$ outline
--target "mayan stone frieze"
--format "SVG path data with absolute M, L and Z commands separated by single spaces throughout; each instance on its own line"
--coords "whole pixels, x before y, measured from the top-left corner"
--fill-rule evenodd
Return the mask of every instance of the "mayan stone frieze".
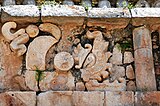
M 136 90 L 135 81 L 135 77 L 133 65 L 134 59 L 131 51 L 124 51 L 119 43 L 117 43 L 120 38 L 114 41 L 108 40 L 116 33 L 110 32 L 104 32 L 93 27 L 89 29 L 82 35 L 71 37 L 66 37 L 69 42 L 72 43 L 72 49 L 68 51 L 59 50 L 59 47 L 63 47 L 63 44 L 59 43 L 63 41 L 62 30 L 59 26 L 51 23 L 43 23 L 39 25 L 30 24 L 25 28 L 16 29 L 18 25 L 14 22 L 6 22 L 2 27 L 2 33 L 12 52 L 18 57 L 24 57 L 25 60 L 23 65 L 25 65 L 26 70 L 23 76 L 26 89 L 37 91 L 56 90 L 87 90 L 91 91 L 96 90 L 119 91 L 132 90 Z M 50 52 L 54 50 L 56 52 Z M 48 71 L 48 67 L 50 68 Z M 76 75 L 74 74 L 79 73 Z

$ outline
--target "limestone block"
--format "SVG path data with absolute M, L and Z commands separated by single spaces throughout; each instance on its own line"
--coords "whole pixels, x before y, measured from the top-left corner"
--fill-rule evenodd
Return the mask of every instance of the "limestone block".
M 136 78 L 135 77 L 134 71 L 132 66 L 130 65 L 126 67 L 126 74 L 127 78 L 132 79 Z
M 125 90 L 130 91 L 136 91 L 136 86 L 134 81 L 129 81 L 127 84 L 127 89 Z
M 150 32 L 147 28 L 143 27 L 137 27 L 139 28 L 135 28 L 133 31 L 133 38 L 134 46 L 134 50 L 142 48 L 147 48 L 152 49 L 152 44 L 151 39 Z
M 36 92 L 23 92 L 17 91 L 15 92 L 9 92 L 1 93 L 0 96 L 0 106 L 35 106 L 36 104 Z
M 122 64 L 122 54 L 120 49 L 119 48 L 119 44 L 116 44 L 114 48 L 113 49 L 113 53 L 111 58 L 110 61 L 112 64 L 116 64 L 117 65 Z
M 129 92 L 125 91 L 119 92 L 112 92 L 106 91 L 105 96 L 105 105 L 103 106 L 134 106 L 134 92 Z
M 133 18 L 132 19 L 132 23 L 134 26 L 147 25 L 156 25 L 157 23 L 157 26 L 160 22 L 159 18 L 160 16 L 160 11 L 159 13 L 160 9 L 160 8 L 133 8 L 132 10 L 131 8 L 131 13 Z
M 108 72 L 110 72 L 111 80 L 113 81 L 125 76 L 125 68 L 121 66 L 112 65 L 114 66 L 112 67 L 111 71 Z
M 57 91 L 57 90 L 66 91 L 71 91 L 75 89 L 75 82 L 74 81 L 75 79 L 72 75 L 70 71 L 68 72 L 57 72 L 52 79 L 52 82 L 51 80 L 50 85 L 51 89 Z
M 38 7 L 33 5 L 9 5 L 11 6 L 6 6 L 2 7 L 2 15 L 1 19 L 2 23 L 10 21 L 13 21 L 17 23 L 18 24 L 24 25 L 26 23 L 34 23 L 38 22 L 40 14 L 39 13 Z
M 87 90 L 92 91 L 125 91 L 126 89 L 126 80 L 123 78 L 118 79 L 120 80 L 115 80 L 114 82 L 110 83 L 109 80 L 106 80 L 101 83 L 100 83 L 96 80 L 91 80 L 87 82 L 86 81 L 85 87 L 86 85 Z
M 26 68 L 29 70 L 37 70 L 35 69 L 41 70 L 45 70 L 45 59 L 47 52 L 51 46 L 53 46 L 56 42 L 57 44 L 57 40 L 54 38 L 50 36 L 41 36 L 36 38 L 29 44 L 27 53 L 26 54 Z
M 75 6 L 61 5 L 44 5 L 41 10 L 42 12 L 42 21 L 45 22 L 49 22 L 61 25 L 63 24 L 70 23 L 76 23 L 78 25 L 83 25 L 84 17 L 86 17 L 86 12 L 84 8 L 85 7 L 79 6 L 77 6 L 73 5 Z M 68 17 L 63 17 L 66 16 Z M 54 16 L 54 21 L 53 19 Z
M 159 106 L 160 104 L 160 92 L 155 92 L 157 91 L 153 92 L 136 92 L 135 97 L 135 106 Z
M 73 106 L 72 103 L 72 96 L 73 92 L 71 91 L 47 91 L 49 92 L 40 93 L 37 97 L 37 106 Z
M 38 80 L 36 78 L 36 72 L 35 71 L 31 71 L 27 70 L 25 74 L 25 80 L 26 86 L 27 86 L 29 90 L 36 91 L 38 91 Z
M 39 86 L 41 91 L 44 91 L 51 90 L 51 85 L 52 87 L 51 83 L 54 77 L 55 75 L 56 77 L 56 72 L 43 72 L 41 78 L 41 80 L 39 82 Z
M 125 52 L 124 55 L 124 63 L 130 63 L 134 61 L 134 60 L 133 56 L 131 52 Z
M 67 52 L 61 52 L 57 54 L 56 53 L 54 60 L 54 65 L 56 69 L 62 71 L 66 71 L 70 70 L 73 66 L 74 64 L 74 60 L 72 56 L 73 55 L 69 55 L 71 54 Z
M 73 92 L 73 105 L 76 106 L 103 106 L 104 100 L 104 92 L 97 91 L 89 92 L 75 91 L 77 92 Z

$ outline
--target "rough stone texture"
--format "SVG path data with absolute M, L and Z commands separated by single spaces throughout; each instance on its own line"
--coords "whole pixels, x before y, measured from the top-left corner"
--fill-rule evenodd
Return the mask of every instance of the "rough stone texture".
M 122 54 L 120 48 L 119 50 L 119 45 L 118 44 L 114 46 L 116 47 L 113 48 L 113 53 L 111 58 L 110 61 L 112 64 L 116 64 L 117 65 L 122 64 Z
M 77 82 L 76 85 L 76 91 L 85 91 L 85 86 L 83 82 Z
M 135 106 L 160 106 L 160 92 L 136 92 L 135 97 Z
M 130 91 L 136 91 L 136 86 L 134 81 L 129 81 L 127 84 L 127 89 L 125 90 Z
M 125 52 L 124 55 L 124 63 L 130 63 L 134 61 L 134 60 L 133 56 L 131 52 Z
M 150 34 L 148 30 L 149 29 L 147 29 L 143 27 L 138 27 L 140 28 L 136 28 L 133 32 L 134 49 L 135 65 L 136 81 L 137 89 L 139 90 L 143 90 L 141 91 L 145 90 L 150 91 L 156 90 L 156 86 L 155 75 L 153 62 L 152 47 Z
M 132 79 L 136 78 L 135 77 L 134 71 L 132 66 L 130 65 L 126 67 L 126 74 L 127 78 Z
M 26 88 L 25 83 L 24 85 L 24 80 L 23 76 L 20 76 L 22 63 L 22 57 L 17 57 L 16 54 L 11 51 L 8 43 L 4 41 L 4 37 L 3 39 L 1 35 L 0 42 L 0 89 L 4 89 L 9 90 L 7 89 L 14 90 L 25 90 Z
M 135 28 L 133 32 L 133 38 L 134 46 L 134 50 L 143 48 L 147 48 L 152 49 L 152 44 L 151 40 L 150 31 L 145 27 L 138 27 L 140 28 Z
M 38 81 L 36 79 L 36 72 L 35 71 L 31 71 L 27 70 L 25 74 L 25 80 L 26 86 L 27 86 L 29 90 L 36 91 L 38 91 L 38 83 L 37 85 Z
M 68 72 L 62 72 L 64 73 L 60 72 L 57 72 L 50 83 L 50 85 L 51 89 L 57 91 L 57 90 L 66 91 L 73 91 L 75 89 L 75 85 L 74 81 L 75 79 L 72 75 L 70 71 Z
M 3 23 L 9 21 L 13 21 L 17 23 L 18 24 L 33 23 L 39 22 L 38 21 L 40 14 L 39 16 L 39 12 L 38 7 L 33 5 L 12 5 L 8 6 L 2 7 L 1 22 Z
M 104 92 L 95 91 L 91 92 L 81 92 L 83 91 L 79 92 L 81 91 L 77 91 L 73 93 L 73 106 L 103 106 L 104 100 Z
M 94 90 L 98 91 L 96 90 L 101 91 L 125 91 L 126 89 L 126 80 L 123 78 L 118 79 L 120 80 L 115 80 L 114 82 L 110 83 L 109 80 L 106 80 L 101 83 L 100 83 L 96 80 L 91 80 L 87 82 L 86 81 L 85 87 L 86 85 L 87 90 L 92 91 L 96 91 Z
M 41 70 L 45 70 L 45 59 L 47 52 L 51 46 L 53 46 L 56 42 L 57 44 L 57 40 L 54 38 L 50 36 L 41 36 L 36 38 L 29 44 L 28 49 L 26 56 L 26 68 L 30 70 L 37 70 L 35 69 Z
M 121 66 L 119 66 L 113 65 L 113 66 L 110 72 L 111 79 L 112 81 L 117 80 L 120 78 L 125 76 L 125 68 Z
M 105 102 L 104 106 L 134 106 L 134 93 L 132 92 L 126 92 L 128 91 L 122 92 L 108 92 L 107 90 L 105 97 Z
M 78 25 L 82 25 L 84 20 L 83 16 L 84 17 L 86 17 L 86 12 L 84 8 L 85 7 L 79 6 L 75 6 L 59 5 L 52 5 L 54 6 L 48 5 L 44 5 L 46 6 L 42 6 L 42 21 L 45 22 L 49 22 L 57 24 L 65 24 L 69 22 L 70 24 L 70 22 L 73 23 L 77 23 Z M 51 19 L 54 17 L 54 20 Z M 66 17 L 63 16 L 68 16 Z
M 0 106 L 35 106 L 36 104 L 36 92 L 21 92 L 17 91 L 15 92 L 11 92 L 1 93 L 0 96 Z
M 57 54 L 56 55 L 54 59 L 54 65 L 56 69 L 62 71 L 66 71 L 70 70 L 73 66 L 74 64 L 74 60 L 71 54 L 67 52 L 61 52 Z
M 71 91 L 65 91 L 67 92 L 63 91 L 54 91 L 56 92 L 52 91 L 47 91 L 49 92 L 40 93 L 37 98 L 37 105 L 40 106 L 73 106 L 72 103 L 72 96 L 73 92 Z
M 129 9 L 121 8 L 91 8 L 93 9 L 89 9 L 88 13 L 88 17 L 91 18 L 130 18 L 131 16 L 130 11 L 129 13 Z

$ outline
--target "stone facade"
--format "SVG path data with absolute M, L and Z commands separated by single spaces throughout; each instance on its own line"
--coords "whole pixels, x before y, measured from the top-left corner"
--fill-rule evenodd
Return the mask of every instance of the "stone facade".
M 160 16 L 154 9 L 135 9 L 130 10 L 125 8 L 118 9 L 114 8 L 105 9 L 99 8 L 93 8 L 86 11 L 84 7 L 80 6 L 75 6 L 57 5 L 53 6 L 49 5 L 42 6 L 40 12 L 37 6 L 29 5 L 31 6 L 12 6 L 2 6 L 1 20 L 0 29 L 1 27 L 0 38 L 0 93 L 0 98 L 0 102 L 0 106 L 17 105 L 28 106 L 32 105 L 45 106 L 70 106 L 74 105 L 83 106 L 118 106 L 132 106 L 142 104 L 150 105 L 154 104 L 159 105 L 159 92 L 154 92 L 142 93 L 145 91 L 155 91 L 160 88 L 159 53 L 159 29 L 160 22 L 158 19 Z M 151 10 L 154 12 L 149 14 L 150 18 L 140 18 L 136 18 L 141 14 L 145 15 L 142 17 L 147 17 L 145 13 Z M 156 99 L 147 102 L 153 95 Z M 153 25 L 154 19 L 157 20 Z M 32 8 L 34 12 L 30 12 Z M 142 100 L 143 104 L 139 101 Z

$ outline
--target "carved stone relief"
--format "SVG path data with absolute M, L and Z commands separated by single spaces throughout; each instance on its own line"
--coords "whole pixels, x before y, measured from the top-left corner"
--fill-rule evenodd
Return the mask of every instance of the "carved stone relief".
M 55 68 L 49 72 L 47 72 L 46 67 L 46 55 L 50 48 L 56 49 L 57 45 L 61 40 L 62 33 L 60 28 L 56 25 L 49 23 L 44 23 L 37 26 L 32 24 L 27 26 L 26 28 L 22 28 L 14 32 L 10 30 L 16 28 L 16 22 L 8 22 L 3 25 L 2 29 L 2 33 L 6 40 L 10 45 L 10 49 L 14 52 L 16 52 L 18 56 L 26 56 L 25 60 L 26 64 L 26 70 L 27 68 L 26 76 L 25 80 L 28 85 L 29 89 L 34 90 L 40 89 L 43 91 L 52 89 L 53 90 L 99 90 L 121 91 L 126 90 L 126 86 L 127 84 L 125 74 L 126 76 L 126 72 L 124 67 L 119 65 L 126 64 L 131 64 L 134 60 L 131 52 L 124 52 L 124 61 L 122 61 L 122 53 L 118 50 L 116 44 L 113 49 L 113 52 L 108 50 L 110 42 L 105 39 L 102 32 L 96 30 L 92 32 L 88 30 L 86 33 L 86 39 L 93 41 L 93 43 L 86 43 L 82 45 L 81 41 L 77 37 L 77 43 L 73 42 L 75 46 L 72 53 L 64 52 L 54 52 L 53 59 L 54 61 L 52 66 Z M 37 85 L 37 81 L 35 79 L 33 83 L 29 83 L 29 79 L 33 79 L 36 74 L 37 70 L 44 73 L 44 78 L 41 82 L 39 79 L 39 88 L 35 87 Z M 75 78 L 71 72 L 75 71 L 79 71 L 81 74 L 81 82 L 74 82 Z M 131 65 L 127 69 L 127 78 L 134 79 L 134 72 Z M 41 32 L 46 32 L 51 35 L 41 35 L 40 31 Z M 26 47 L 25 43 L 30 44 Z M 34 75 L 30 76 L 28 75 L 33 73 Z M 119 58 L 119 62 L 115 60 Z M 31 39 L 31 42 L 27 42 Z

